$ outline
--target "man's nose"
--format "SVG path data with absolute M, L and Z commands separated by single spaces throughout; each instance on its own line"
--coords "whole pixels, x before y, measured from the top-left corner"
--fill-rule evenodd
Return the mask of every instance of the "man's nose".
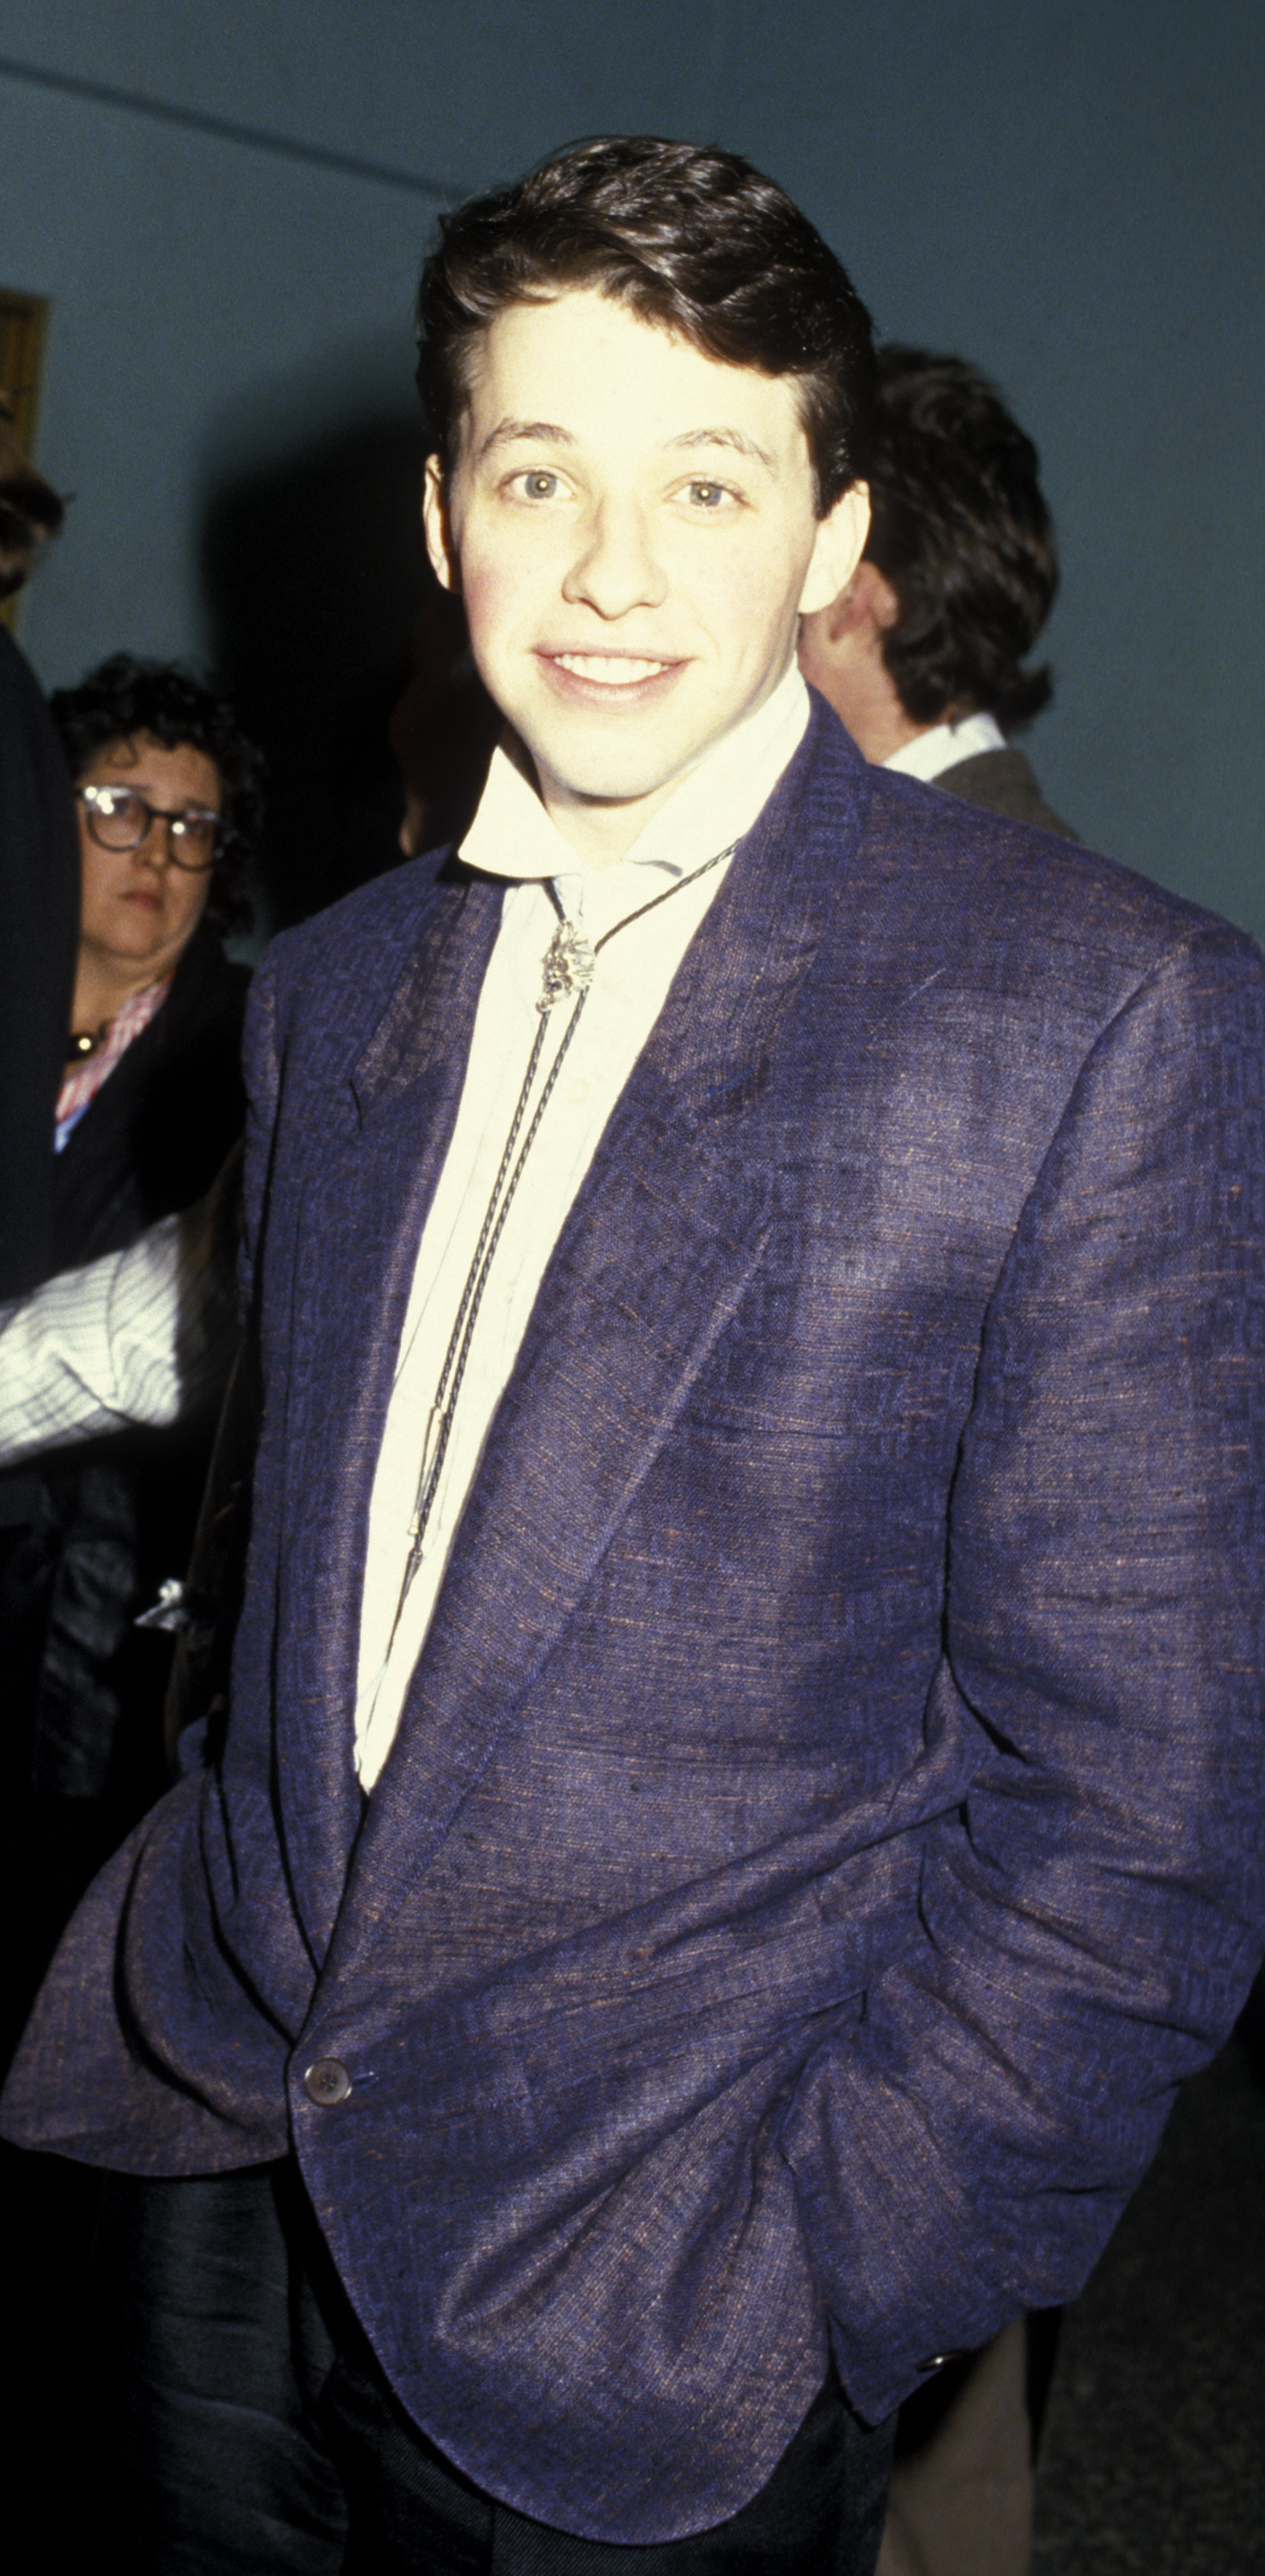
M 586 604 L 605 620 L 616 619 L 641 606 L 658 606 L 666 595 L 666 578 L 657 560 L 643 511 L 634 506 L 605 502 L 594 508 L 575 560 L 563 584 L 563 595 L 569 602 Z

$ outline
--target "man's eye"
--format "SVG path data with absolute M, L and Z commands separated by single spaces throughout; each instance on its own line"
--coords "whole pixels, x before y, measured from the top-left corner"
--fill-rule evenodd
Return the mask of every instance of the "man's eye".
M 531 500 L 547 501 L 555 497 L 560 488 L 559 477 L 548 469 L 532 469 L 525 472 L 520 479 L 525 496 Z
M 695 481 L 688 488 L 690 501 L 699 507 L 713 510 L 719 508 L 728 496 L 727 487 L 708 481 Z

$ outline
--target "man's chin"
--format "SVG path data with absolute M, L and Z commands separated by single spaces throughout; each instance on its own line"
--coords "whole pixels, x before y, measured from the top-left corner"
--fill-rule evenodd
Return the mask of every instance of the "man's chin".
M 555 766 L 541 750 L 533 752 L 534 767 L 548 803 L 564 804 L 592 812 L 632 807 L 669 795 L 697 765 L 711 745 L 705 743 L 699 746 L 683 745 L 654 756 L 632 756 L 632 746 L 594 747 L 594 757 L 569 759 Z
M 563 829 L 567 813 L 596 826 L 607 820 L 614 827 L 622 816 L 639 830 L 661 803 L 666 802 L 686 774 L 684 770 L 633 784 L 605 780 L 593 785 L 577 782 L 542 781 L 544 805 Z

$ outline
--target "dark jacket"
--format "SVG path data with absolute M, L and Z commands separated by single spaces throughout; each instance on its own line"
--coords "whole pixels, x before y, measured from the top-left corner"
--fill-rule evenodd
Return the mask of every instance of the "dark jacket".
M 1043 800 L 1035 774 L 1023 753 L 1010 745 L 970 756 L 939 773 L 933 782 L 937 788 L 960 797 L 981 809 L 997 813 L 1075 842 L 1080 838 Z
M 764 2482 L 835 2357 L 856 2406 L 882 2416 L 941 2354 L 1078 2288 L 1154 2147 L 1176 2083 L 1218 2043 L 1247 1991 L 1262 1934 L 1261 1604 L 1265 1338 L 1265 981 L 1245 937 L 1123 870 L 864 763 L 820 701 L 805 743 L 739 853 L 684 961 L 567 1218 L 483 1454 L 390 1757 L 366 1809 L 350 1753 L 367 1509 L 419 1233 L 451 1133 L 501 891 L 435 859 L 405 868 L 273 946 L 252 999 L 248 1229 L 266 1405 L 227 1738 L 109 1865 L 67 1936 L 4 2099 L 7 2135 L 138 2173 L 209 2172 L 295 2152 L 343 2281 L 403 2404 L 470 2477 L 540 2521 L 636 2544 L 722 2520 Z
M 129 1245 L 158 1218 L 194 1203 L 209 1186 L 243 1124 L 245 1101 L 240 1065 L 242 1028 L 250 969 L 226 959 L 217 933 L 204 919 L 180 958 L 167 1000 L 121 1058 L 56 1157 L 54 1184 L 54 1269 L 72 1268 Z
M 54 1111 L 62 1070 L 73 980 L 79 913 L 79 852 L 72 788 L 58 736 L 33 673 L 6 631 L 0 626 L 0 1299 L 13 1298 L 37 1286 L 55 1265 L 52 1249 L 52 1147 Z
M 184 1572 L 207 1461 L 208 1426 L 204 1420 L 163 1433 L 126 1432 L 48 1462 L 48 1537 L 57 1554 L 39 1682 L 34 1775 L 40 1788 L 83 1797 L 104 1795 L 122 1760 L 128 1773 L 127 1804 L 148 1803 L 131 1771 L 142 1760 L 151 1797 L 163 1783 L 161 1732 L 154 1727 L 156 1681 L 170 1654 L 164 1639 L 136 1635 L 131 1622 L 153 1599 L 161 1579 Z M 181 958 L 167 999 L 102 1086 L 57 1158 L 54 1194 L 55 1267 L 66 1270 L 127 1246 L 160 1217 L 194 1203 L 209 1186 L 241 1128 L 246 1108 L 239 1058 L 249 970 L 226 959 L 215 931 L 203 922 Z M 133 1761 L 118 1738 L 127 1711 Z
M 25 1532 L 11 1544 L 0 1579 L 5 1794 L 0 1829 L 0 1927 L 5 1934 L 0 1984 L 0 2042 L 20 2024 L 56 1935 L 92 1874 L 167 1783 L 161 1712 L 171 1639 L 133 1626 L 165 1577 L 184 1574 L 205 1473 L 211 1424 L 202 1418 L 164 1432 L 128 1431 L 53 1456 L 22 1480 L 29 1491 Z M 183 954 L 166 1001 L 103 1084 L 56 1160 L 52 1189 L 53 1267 L 66 1270 L 129 1245 L 155 1220 L 200 1198 L 241 1129 L 245 1107 L 240 1067 L 241 1028 L 250 973 L 225 959 L 216 933 L 203 924 Z

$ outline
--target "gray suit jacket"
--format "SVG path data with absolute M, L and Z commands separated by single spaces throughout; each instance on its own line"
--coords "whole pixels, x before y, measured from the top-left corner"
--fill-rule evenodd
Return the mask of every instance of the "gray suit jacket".
M 933 783 L 938 789 L 960 797 L 982 809 L 1006 816 L 1073 842 L 1080 837 L 1044 803 L 1034 772 L 1024 754 L 1010 745 L 971 756 L 939 773 Z

